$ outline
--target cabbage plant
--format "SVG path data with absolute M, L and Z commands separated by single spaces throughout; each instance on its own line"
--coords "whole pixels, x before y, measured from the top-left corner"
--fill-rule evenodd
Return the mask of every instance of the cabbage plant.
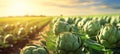
M 57 52 L 59 54 L 67 54 L 71 53 L 72 54 L 77 54 L 75 53 L 79 54 L 75 51 L 79 50 L 80 46 L 81 48 L 82 43 L 80 37 L 79 37 L 76 35 L 69 32 L 63 32 L 65 33 L 61 33 L 58 37 L 56 42 Z M 80 52 L 79 51 L 79 53 L 80 53 Z
M 26 46 L 22 49 L 21 54 L 49 54 L 48 50 L 44 47 L 36 45 L 32 45 L 30 46 Z

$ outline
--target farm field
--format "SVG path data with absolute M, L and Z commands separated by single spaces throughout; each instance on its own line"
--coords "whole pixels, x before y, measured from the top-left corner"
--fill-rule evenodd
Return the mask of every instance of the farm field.
M 120 54 L 120 0 L 0 0 L 0 54 Z
M 37 35 L 35 34 L 38 34 L 44 26 L 46 26 L 52 19 L 52 17 L 11 17 L 13 18 L 9 17 L 11 18 L 0 18 L 0 51 L 1 49 L 0 54 L 9 54 L 7 53 L 12 54 L 13 52 L 13 54 L 17 53 L 17 54 L 21 53 L 19 51 L 20 49 L 18 48 L 21 48 L 30 43 L 28 42 Z M 12 51 L 9 51 L 10 50 Z
M 34 52 L 36 54 L 38 54 L 34 50 L 41 48 L 41 50 L 44 50 L 43 53 L 48 54 L 81 54 L 81 53 L 85 54 L 89 53 L 90 54 L 97 54 L 95 53 L 102 54 L 115 54 L 119 53 L 119 47 L 120 49 L 119 42 L 120 38 L 119 40 L 120 32 L 119 34 L 120 28 L 119 30 L 120 24 L 120 16 L 118 15 L 101 15 L 97 16 L 98 15 L 94 16 L 69 16 L 71 17 L 65 16 L 47 17 L 23 17 L 5 18 L 0 18 L 0 53 L 3 54 L 25 54 Z M 32 47 L 36 47 L 34 48 L 32 50 Z M 29 52 L 30 50 L 32 52 Z M 27 51 L 28 49 L 29 51 Z M 114 34 L 111 34 L 112 33 Z
M 120 16 L 118 15 L 108 15 L 104 16 L 85 16 L 79 17 L 81 16 L 77 17 L 62 17 L 54 18 L 51 23 L 50 26 L 50 28 L 48 32 L 45 33 L 47 34 L 41 34 L 45 39 L 46 41 L 46 45 L 45 43 L 46 48 L 51 52 L 48 53 L 53 54 L 119 54 L 120 52 L 119 53 L 120 48 L 119 43 L 120 38 L 119 40 L 120 34 L 119 35 L 120 28 L 119 30 L 120 26 Z M 23 51 L 23 53 L 26 52 L 28 51 Z M 44 42 L 43 43 L 44 45 Z

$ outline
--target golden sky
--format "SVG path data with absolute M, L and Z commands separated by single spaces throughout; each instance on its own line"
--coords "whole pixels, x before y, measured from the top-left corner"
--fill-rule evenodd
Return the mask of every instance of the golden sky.
M 106 0 L 0 0 L 0 16 L 20 16 L 28 14 L 29 15 L 51 15 L 53 16 L 62 14 L 65 15 L 80 15 L 95 14 L 99 14 L 114 13 L 120 13 L 120 6 L 119 2 L 120 2 L 119 0 L 108 0 L 110 1 Z

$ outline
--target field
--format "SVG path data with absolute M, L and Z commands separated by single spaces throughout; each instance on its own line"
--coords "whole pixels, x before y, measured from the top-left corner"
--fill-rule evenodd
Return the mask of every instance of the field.
M 48 53 L 53 54 L 119 54 L 120 52 L 119 53 L 120 47 L 120 32 L 119 34 L 120 30 L 120 16 L 118 15 L 101 15 L 97 16 L 99 15 L 94 16 L 90 15 L 92 16 L 80 16 L 63 17 L 54 18 L 51 23 L 50 26 L 50 28 L 48 32 L 45 33 L 47 34 L 41 34 L 45 39 L 46 40 L 46 44 L 45 44 L 47 49 L 51 52 Z M 32 52 L 34 52 L 33 50 Z
M 120 54 L 120 0 L 0 0 L 0 54 Z
M 25 46 L 25 45 L 30 43 L 28 42 L 32 40 L 32 37 L 33 39 L 36 35 L 37 34 L 43 29 L 41 28 L 45 27 L 52 19 L 52 17 L 8 17 L 4 18 L 0 18 L 0 38 L 1 36 L 0 43 L 0 54 L 10 54 L 14 53 L 12 54 L 19 53 L 17 54 L 21 53 L 19 51 L 20 49 L 18 48 L 21 48 Z M 14 38 L 14 40 L 12 39 L 8 39 L 10 38 Z M 6 36 L 11 36 L 9 38 L 7 37 Z M 6 37 L 6 40 L 4 40 L 5 38 Z M 11 37 L 12 36 L 14 37 Z
M 69 16 L 71 17 L 65 16 L 47 17 L 22 17 L 4 18 L 0 18 L 0 54 L 41 54 L 39 53 L 46 54 L 119 54 L 120 46 L 120 16 L 118 15 L 96 15 L 92 16 L 93 15 L 89 16 Z

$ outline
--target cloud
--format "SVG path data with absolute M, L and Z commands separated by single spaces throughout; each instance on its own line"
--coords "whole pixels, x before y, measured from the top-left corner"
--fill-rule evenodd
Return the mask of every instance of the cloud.
M 107 6 L 109 7 L 107 8 L 116 9 L 120 9 L 120 0 L 102 0 L 102 2 L 101 3 Z
M 54 12 L 55 10 L 56 14 L 59 13 L 69 14 L 67 15 L 72 14 L 70 15 L 75 14 L 95 14 L 104 13 L 108 13 L 109 12 L 110 13 L 115 12 L 120 12 L 120 11 L 118 11 L 119 9 L 119 6 L 117 5 L 113 5 L 112 2 L 109 1 L 107 0 L 39 0 L 41 1 L 37 1 L 39 5 L 41 5 L 45 7 L 50 10 L 52 10 L 49 12 L 53 11 Z M 118 10 L 113 11 L 115 10 L 113 9 L 118 9 Z M 113 3 L 117 3 L 115 2 L 113 2 Z
M 54 0 L 50 0 L 52 1 L 44 1 L 43 0 L 42 5 L 51 6 L 55 6 L 67 8 L 71 8 L 75 7 L 73 8 L 77 7 L 89 5 L 96 3 L 91 0 L 90 1 L 80 0 L 56 0 L 58 1 Z
M 6 14 L 5 11 L 8 12 L 8 11 L 5 10 L 11 9 L 9 8 L 11 3 L 13 2 L 14 5 L 14 2 L 20 2 L 18 1 L 22 2 L 26 2 L 24 3 L 29 7 L 26 12 L 30 14 L 37 15 L 41 14 L 50 15 L 61 15 L 59 14 L 68 15 L 79 15 L 94 14 L 109 13 L 119 13 L 120 11 L 120 0 L 9 0 L 11 1 L 5 0 L 0 0 L 0 11 L 4 12 L 4 14 Z M 2 12 L 1 14 L 3 14 Z

